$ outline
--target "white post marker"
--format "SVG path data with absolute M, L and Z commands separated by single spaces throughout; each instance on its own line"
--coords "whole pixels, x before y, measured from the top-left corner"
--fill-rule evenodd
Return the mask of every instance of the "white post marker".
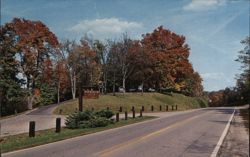
M 223 142 L 226 136 L 230 126 L 232 120 L 235 113 L 235 107 L 234 110 L 225 128 L 217 144 L 210 157 L 216 157 Z

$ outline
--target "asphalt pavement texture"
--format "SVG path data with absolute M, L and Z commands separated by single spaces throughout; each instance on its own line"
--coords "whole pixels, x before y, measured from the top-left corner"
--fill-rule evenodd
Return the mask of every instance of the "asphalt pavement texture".
M 29 130 L 29 122 L 31 121 L 35 121 L 36 123 L 36 130 L 42 130 L 46 129 L 55 128 L 56 120 L 58 117 L 62 119 L 62 126 L 64 126 L 65 116 L 61 115 L 54 115 L 53 112 L 54 110 L 57 106 L 57 104 L 53 104 L 53 105 L 44 106 L 27 112 L 24 114 L 19 115 L 12 117 L 0 120 L 1 128 L 0 133 L 1 137 L 12 135 L 20 134 L 23 133 L 27 133 Z
M 189 111 L 177 112 L 168 112 L 160 113 L 169 116 L 162 116 L 159 118 L 143 122 L 122 127 L 82 136 L 49 144 L 39 146 L 27 149 L 6 153 L 1 156 L 6 157 L 72 157 L 70 156 L 79 157 L 105 157 L 103 156 L 112 157 L 209 157 L 213 151 L 230 117 L 234 110 L 234 108 L 228 107 L 226 108 L 209 108 Z

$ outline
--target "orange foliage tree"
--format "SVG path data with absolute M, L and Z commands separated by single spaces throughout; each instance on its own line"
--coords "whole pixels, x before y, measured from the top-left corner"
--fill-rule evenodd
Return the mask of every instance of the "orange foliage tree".
M 160 26 L 151 33 L 146 33 L 148 34 L 143 35 L 142 43 L 145 55 L 149 56 L 149 60 L 151 64 L 152 73 L 152 77 L 149 81 L 157 88 L 171 88 L 177 91 L 181 91 L 191 85 L 189 80 L 192 79 L 199 82 L 197 84 L 201 84 L 202 79 L 198 76 L 199 74 L 193 70 L 192 64 L 190 63 L 188 58 L 190 53 L 190 48 L 185 42 L 185 37 L 177 34 Z
M 31 110 L 34 99 L 34 89 L 39 88 L 37 82 L 41 81 L 42 78 L 50 79 L 51 76 L 49 70 L 50 72 L 52 67 L 51 59 L 55 54 L 56 56 L 58 52 L 56 49 L 58 45 L 58 41 L 56 36 L 51 32 L 47 26 L 40 21 L 34 21 L 23 19 L 18 18 L 14 18 L 11 23 L 16 34 L 17 43 L 16 46 L 18 50 L 19 54 L 22 71 L 27 80 L 26 84 L 28 90 L 33 91 L 33 94 L 31 91 L 28 103 L 29 108 Z

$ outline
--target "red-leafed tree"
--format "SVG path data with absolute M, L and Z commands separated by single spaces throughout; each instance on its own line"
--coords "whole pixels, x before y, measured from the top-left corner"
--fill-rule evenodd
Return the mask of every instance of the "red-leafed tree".
M 70 83 L 68 75 L 67 67 L 67 63 L 62 59 L 60 58 L 56 63 L 56 65 L 54 71 L 54 76 L 57 88 L 57 103 L 60 103 L 60 95 L 66 93 L 66 91 L 68 88 Z
M 142 43 L 144 52 L 148 56 L 151 63 L 151 68 L 153 72 L 149 81 L 158 89 L 163 88 L 161 87 L 167 88 L 171 88 L 177 91 L 181 91 L 188 86 L 188 79 L 198 78 L 196 77 L 190 77 L 191 75 L 194 76 L 198 74 L 195 74 L 191 63 L 190 63 L 188 58 L 190 53 L 189 50 L 190 50 L 189 46 L 185 42 L 185 37 L 177 34 L 160 26 L 151 33 L 147 33 L 146 35 L 143 35 Z M 202 80 L 198 80 L 200 84 Z
M 222 90 L 218 91 L 211 92 L 209 93 L 210 105 L 211 106 L 223 106 L 224 101 L 223 103 L 224 91 Z
M 152 80 L 152 75 L 153 73 L 151 59 L 150 61 L 149 54 L 144 49 L 140 41 L 133 41 L 133 44 L 130 55 L 130 59 L 129 60 L 134 67 L 133 73 L 132 73 L 129 81 L 131 82 L 137 83 L 137 86 L 138 84 L 140 88 L 142 93 L 143 93 L 144 86 L 149 87 L 152 85 L 149 81 L 151 78 Z M 133 86 L 135 86 L 134 84 Z
M 87 86 L 90 87 L 98 85 L 98 83 L 100 79 L 100 67 L 97 60 L 98 60 L 96 53 L 92 48 L 87 40 L 83 39 L 80 45 L 76 45 L 68 57 L 68 61 L 70 66 L 74 67 L 76 75 L 76 81 L 78 85 L 79 103 L 79 110 L 82 111 L 82 104 L 83 86 Z
M 51 75 L 48 73 L 43 72 L 51 68 L 51 59 L 58 53 L 57 49 L 58 43 L 57 37 L 51 32 L 47 26 L 40 21 L 34 21 L 23 19 L 18 18 L 14 18 L 12 22 L 16 35 L 17 41 L 16 46 L 19 52 L 19 56 L 22 69 L 23 73 L 27 80 L 26 85 L 27 85 L 27 89 L 33 91 L 33 95 L 31 91 L 28 103 L 29 109 L 32 109 L 32 104 L 34 100 L 34 89 L 38 88 L 39 90 L 38 83 L 44 76 L 47 80 Z
M 1 25 L 0 30 L 0 117 L 15 113 L 24 111 L 27 109 L 25 100 L 24 102 L 23 100 L 23 96 L 24 98 L 25 94 L 21 88 L 23 81 L 19 76 L 18 78 L 19 68 L 20 70 L 19 62 L 16 58 L 16 56 L 17 50 L 15 46 L 16 42 L 15 32 L 13 29 L 13 24 L 8 23 L 4 25 Z

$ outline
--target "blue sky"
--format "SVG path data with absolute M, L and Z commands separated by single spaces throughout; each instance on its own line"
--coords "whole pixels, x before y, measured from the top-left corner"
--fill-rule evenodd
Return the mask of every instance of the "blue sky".
M 235 85 L 235 74 L 240 73 L 239 69 L 240 65 L 234 61 L 237 56 L 237 52 L 244 48 L 239 42 L 249 34 L 249 0 L 135 0 L 42 0 L 2 0 L 1 13 L 1 24 L 8 22 L 14 17 L 22 17 L 33 20 L 40 20 L 46 24 L 57 36 L 60 40 L 69 39 L 79 40 L 85 33 L 98 39 L 104 40 L 108 38 L 118 39 L 123 32 L 127 32 L 131 38 L 140 39 L 142 34 L 153 31 L 157 27 L 161 25 L 170 30 L 185 36 L 191 49 L 190 59 L 196 71 L 200 73 L 203 79 L 203 83 L 205 90 L 209 91 L 223 89 L 226 87 L 231 87 Z

